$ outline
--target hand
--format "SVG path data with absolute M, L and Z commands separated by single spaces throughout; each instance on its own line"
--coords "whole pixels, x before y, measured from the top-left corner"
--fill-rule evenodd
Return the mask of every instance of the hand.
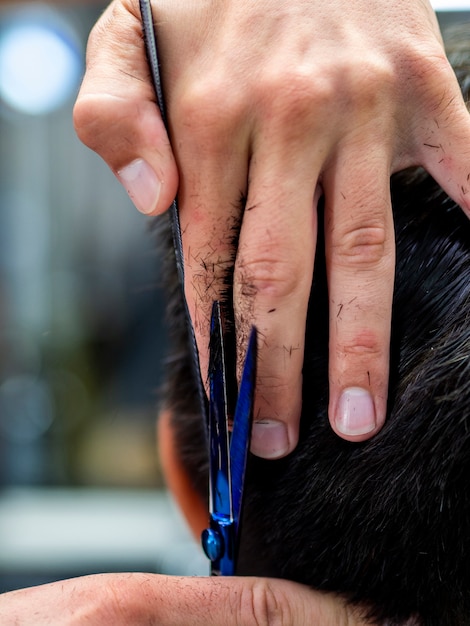
M 444 51 L 435 16 L 426 0 L 309 0 L 260 0 L 255 3 L 241 0 L 163 1 L 154 5 L 173 153 L 155 105 L 141 34 L 138 0 L 114 0 L 90 36 L 87 71 L 75 109 L 75 125 L 80 138 L 103 157 L 128 190 L 138 209 L 153 215 L 167 209 L 178 189 L 186 271 L 185 291 L 197 338 L 203 375 L 207 372 L 209 319 L 212 301 L 219 298 L 236 256 L 233 276 L 238 358 L 241 363 L 250 325 L 256 323 L 261 337 L 252 452 L 270 459 L 285 455 L 295 447 L 298 435 L 306 312 L 313 271 L 317 230 L 316 207 L 320 193 L 325 195 L 325 237 L 330 306 L 329 417 L 334 431 L 343 438 L 358 442 L 375 434 L 383 425 L 386 413 L 395 246 L 389 187 L 391 174 L 412 165 L 423 165 L 466 212 L 470 214 L 470 119 Z M 240 208 L 240 197 L 246 197 L 246 210 Z M 238 246 L 233 245 L 239 228 Z
M 3 626 L 69 626 L 75 625 L 100 626 L 156 625 L 161 626 L 213 626 L 269 625 L 296 626 L 300 624 L 320 624 L 324 626 L 360 626 L 370 622 L 361 621 L 356 611 L 346 607 L 341 599 L 314 591 L 292 582 L 270 579 L 244 578 L 189 578 L 130 573 L 92 575 L 21 590 L 0 595 L 0 621 Z

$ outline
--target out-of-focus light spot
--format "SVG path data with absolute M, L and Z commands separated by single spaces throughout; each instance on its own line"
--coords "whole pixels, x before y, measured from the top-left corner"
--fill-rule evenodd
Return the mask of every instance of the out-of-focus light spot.
M 54 415 L 54 406 L 50 391 L 45 382 L 35 377 L 27 375 L 20 375 L 8 379 L 0 385 L 0 435 L 10 440 L 18 442 L 28 442 L 36 440 L 44 434 L 52 424 Z
M 41 16 L 37 20 L 24 14 L 17 17 L 4 26 L 0 35 L 0 97 L 6 105 L 23 113 L 34 115 L 44 114 L 55 110 L 67 101 L 76 90 L 82 71 L 82 53 L 65 28 L 61 29 L 56 20 Z

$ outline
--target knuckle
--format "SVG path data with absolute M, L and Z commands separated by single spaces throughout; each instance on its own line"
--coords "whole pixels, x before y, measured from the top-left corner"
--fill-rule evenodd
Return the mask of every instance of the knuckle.
M 421 97 L 421 101 L 427 106 L 429 110 L 439 113 L 448 106 L 449 100 L 445 95 L 448 90 L 449 78 L 454 77 L 454 73 L 450 64 L 442 48 L 434 43 L 427 46 L 414 44 L 408 45 L 406 57 L 403 62 L 402 72 L 413 78 L 410 82 Z
M 383 346 L 380 341 L 378 335 L 373 331 L 369 329 L 363 329 L 341 343 L 338 347 L 338 353 L 344 357 L 352 356 L 354 357 L 366 355 L 368 359 L 376 357 L 382 357 L 384 353 Z
M 326 110 L 336 99 L 334 84 L 332 80 L 324 74 L 299 67 L 292 67 L 282 74 L 276 71 L 266 73 L 257 85 L 257 100 L 262 104 L 263 108 L 267 108 L 276 120 L 283 119 L 294 120 L 299 117 L 303 118 L 316 116 Z
M 392 90 L 396 87 L 397 75 L 390 64 L 385 60 L 380 57 L 371 57 L 363 61 L 359 67 L 357 64 L 349 65 L 343 69 L 342 74 L 348 77 L 347 81 L 349 86 L 344 92 L 348 101 L 346 103 L 349 109 L 358 112 L 362 115 L 369 115 L 371 110 L 375 110 L 382 106 L 387 100 Z M 376 87 L 380 84 L 380 90 Z
M 97 118 L 93 101 L 90 97 L 79 96 L 73 108 L 73 122 L 76 133 L 79 138 L 84 144 L 93 149 L 96 139 Z
M 129 137 L 135 134 L 132 130 L 137 124 L 135 106 L 133 115 L 126 115 L 127 103 L 120 107 L 118 102 L 105 96 L 97 95 L 85 95 L 78 98 L 73 110 L 73 122 L 76 133 L 81 142 L 94 151 L 100 152 L 101 148 L 106 145 L 111 133 L 119 129 L 119 133 L 116 133 L 116 140 L 121 144 L 129 143 Z M 124 146 L 120 145 L 116 147 L 116 152 Z
M 376 265 L 383 262 L 384 258 L 388 257 L 389 240 L 387 230 L 383 224 L 376 224 L 372 225 L 362 225 L 343 231 L 332 245 L 332 251 L 334 258 L 334 262 L 340 265 L 349 265 L 353 264 L 356 268 L 363 266 L 364 268 Z
M 265 295 L 271 298 L 287 298 L 298 292 L 299 285 L 301 281 L 302 272 L 296 272 L 289 261 L 274 258 L 270 256 L 259 256 L 249 260 L 237 260 L 235 268 L 235 282 L 238 286 L 240 295 L 246 297 L 252 297 Z
M 290 626 L 293 622 L 289 603 L 284 594 L 276 593 L 268 580 L 259 579 L 254 581 L 253 584 L 245 586 L 237 599 L 238 603 L 237 611 L 241 617 L 240 624 L 254 624 L 257 626 Z
M 110 97 L 105 94 L 87 94 L 78 98 L 73 111 L 73 122 L 76 133 L 81 142 L 104 158 L 115 170 L 128 163 L 129 155 L 137 151 L 139 146 L 150 143 L 162 155 L 168 143 L 163 127 L 156 116 L 153 103 L 146 100 L 142 101 L 138 96 L 132 95 L 126 100 L 116 97 Z
M 429 45 L 413 43 L 409 43 L 406 49 L 405 64 L 409 74 L 424 79 L 436 76 L 436 81 L 439 82 L 443 71 L 446 75 L 451 71 L 449 63 L 442 47 L 434 42 Z
M 265 70 L 254 89 L 255 99 L 263 111 L 267 111 L 274 122 L 285 121 L 288 129 L 288 122 L 299 119 L 309 120 L 312 126 L 321 128 L 326 119 L 330 119 L 333 112 L 353 112 L 366 120 L 370 120 L 370 112 L 383 106 L 396 86 L 399 79 L 398 70 L 384 57 L 370 54 L 359 65 L 356 58 L 341 57 L 335 60 L 335 67 L 326 62 L 315 67 L 307 66 L 299 66 L 283 67 L 283 74 L 276 68 L 270 71 Z
M 101 117 L 96 105 L 96 99 L 86 96 L 79 96 L 73 108 L 73 122 L 76 133 L 81 142 L 90 148 L 95 149 L 99 133 L 97 132 L 100 126 L 100 121 Z
M 174 117 L 178 124 L 190 131 L 192 135 L 212 143 L 220 138 L 220 133 L 227 130 L 236 125 L 237 122 L 243 118 L 245 110 L 242 98 L 235 93 L 223 79 L 210 77 L 204 80 L 197 81 L 187 88 L 178 100 L 177 106 L 175 106 Z
M 260 396 L 267 394 L 271 395 L 274 391 L 280 398 L 287 397 L 292 393 L 291 385 L 286 382 L 285 378 L 280 375 L 265 375 L 258 375 L 258 384 L 260 391 Z M 294 352 L 300 349 L 296 346 L 294 347 L 280 346 L 277 351 L 284 351 L 290 357 Z M 263 359 L 261 355 L 260 361 L 263 365 Z

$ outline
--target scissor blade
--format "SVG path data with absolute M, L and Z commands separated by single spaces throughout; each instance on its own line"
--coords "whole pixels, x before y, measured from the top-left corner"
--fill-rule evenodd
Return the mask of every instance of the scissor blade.
M 210 385 L 209 416 L 210 464 L 210 513 L 225 516 L 232 519 L 231 480 L 229 458 L 229 440 L 227 424 L 227 410 L 226 377 L 223 332 L 220 303 L 215 301 L 212 309 L 210 347 L 209 377 Z
M 143 28 L 147 57 L 157 100 L 157 102 L 165 127 L 167 127 L 166 113 L 159 67 L 160 66 L 153 22 L 152 10 L 150 0 L 140 0 L 139 2 Z
M 256 375 L 257 349 L 257 332 L 254 326 L 250 334 L 235 412 L 230 449 L 230 463 L 232 486 L 232 507 L 235 526 L 235 534 L 237 533 L 241 510 L 246 466 L 251 433 L 252 418 Z
M 151 4 L 151 0 L 139 0 L 143 34 L 148 63 L 158 107 L 165 127 L 168 132 L 168 125 L 160 69 L 160 62 Z M 186 300 L 183 295 L 183 300 L 191 345 L 192 365 L 197 386 L 201 410 L 206 422 L 208 421 L 206 396 L 200 372 L 198 350 L 193 327 Z M 179 217 L 178 198 L 175 198 L 170 207 L 169 213 L 173 238 L 177 270 L 180 285 L 183 293 L 184 275 L 184 258 Z

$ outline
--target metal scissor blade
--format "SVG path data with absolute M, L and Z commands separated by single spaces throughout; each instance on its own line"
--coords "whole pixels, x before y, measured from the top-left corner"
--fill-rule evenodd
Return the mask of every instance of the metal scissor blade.
M 220 304 L 215 302 L 212 309 L 210 343 L 209 376 L 210 389 L 209 408 L 210 473 L 209 487 L 210 527 L 203 532 L 201 537 L 203 549 L 211 562 L 211 575 L 233 575 L 235 567 L 235 541 L 234 524 L 232 511 L 231 480 L 229 457 L 229 448 L 227 404 L 225 358 L 223 336 L 223 328 Z
M 209 414 L 210 464 L 210 513 L 225 516 L 231 520 L 232 516 L 231 477 L 229 457 L 229 438 L 227 422 L 227 388 L 223 334 L 221 311 L 219 302 L 215 302 L 212 310 L 211 325 L 209 375 L 210 387 Z
M 162 120 L 168 133 L 168 121 L 166 113 L 157 43 L 150 0 L 139 0 L 143 34 L 148 63 L 158 106 Z M 169 211 L 175 254 L 176 265 L 181 288 L 183 293 L 184 278 L 184 258 L 179 217 L 178 199 L 174 198 Z M 200 370 L 197 343 L 186 300 L 183 294 L 183 298 L 191 346 L 192 358 L 192 365 L 197 385 L 201 410 L 207 422 L 207 403 Z
M 159 61 L 154 29 L 153 22 L 153 18 L 150 0 L 141 0 L 139 2 L 147 55 L 158 105 L 164 125 L 167 126 L 166 114 L 159 68 Z
M 257 352 L 257 332 L 254 326 L 250 334 L 234 417 L 233 429 L 230 448 L 230 463 L 232 487 L 232 508 L 235 525 L 235 536 L 237 534 L 240 517 L 243 493 L 246 465 L 250 441 L 256 374 Z
M 211 574 L 216 575 L 235 575 L 239 536 L 239 525 L 246 463 L 250 438 L 255 381 L 257 336 L 256 329 L 251 332 L 235 411 L 233 431 L 229 452 L 227 382 L 236 382 L 227 380 L 223 328 L 220 303 L 214 302 L 211 319 L 209 377 L 210 385 L 209 418 L 210 464 L 210 527 L 203 532 L 201 537 L 203 549 L 211 562 Z

